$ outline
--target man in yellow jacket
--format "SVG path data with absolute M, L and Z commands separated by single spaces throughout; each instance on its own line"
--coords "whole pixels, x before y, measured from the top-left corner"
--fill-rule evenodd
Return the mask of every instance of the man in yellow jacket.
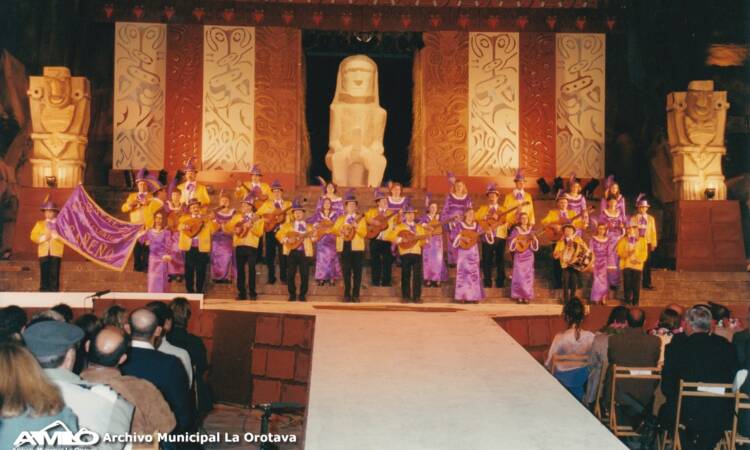
M 509 210 L 524 203 L 528 203 L 507 214 L 505 218 L 509 228 L 516 224 L 518 220 L 518 215 L 522 212 L 526 212 L 529 217 L 529 222 L 532 227 L 535 223 L 535 218 L 532 195 L 524 190 L 525 178 L 519 167 L 514 178 L 515 188 L 509 193 L 505 195 L 502 207 L 504 211 Z
M 399 214 L 394 214 L 388 220 L 386 229 L 370 240 L 370 250 L 371 282 L 373 286 L 391 286 L 393 257 L 391 250 L 391 243 L 387 240 L 387 235 L 395 224 L 398 218 Z M 393 213 L 389 212 L 387 196 L 382 190 L 376 187 L 374 194 L 376 207 L 370 209 L 365 213 L 364 217 L 367 223 L 371 224 L 374 220 L 380 216 L 385 217 Z
M 240 212 L 236 213 L 224 226 L 224 232 L 233 236 L 233 245 L 235 252 L 235 256 L 237 275 L 237 285 L 238 291 L 237 300 L 246 300 L 249 292 L 250 300 L 257 300 L 256 283 L 256 266 L 259 243 L 264 231 L 264 223 L 255 212 L 252 194 L 247 194 L 241 203 Z M 246 271 L 247 273 L 247 285 L 246 282 Z
M 267 284 L 274 284 L 276 281 L 276 268 L 275 261 L 277 253 L 279 254 L 279 273 L 282 283 L 286 282 L 287 270 L 287 258 L 281 248 L 281 245 L 276 238 L 276 234 L 280 227 L 279 223 L 264 234 L 265 248 L 264 260 L 267 266 L 268 274 Z M 283 198 L 283 189 L 279 180 L 274 180 L 271 186 L 271 197 L 266 200 L 257 210 L 257 214 L 262 217 L 266 216 L 270 217 L 276 215 L 283 223 L 290 221 L 292 216 L 291 209 L 292 203 Z
M 504 255 L 509 226 L 506 220 L 502 220 L 502 224 L 489 231 L 494 238 L 492 243 L 488 243 L 487 240 L 482 240 L 482 256 L 481 260 L 484 288 L 492 288 L 492 272 L 494 267 L 496 273 L 495 278 L 495 286 L 499 288 L 504 287 L 505 275 L 504 270 Z M 495 183 L 490 183 L 487 188 L 486 195 L 488 199 L 488 203 L 480 207 L 475 215 L 476 220 L 481 222 L 488 219 L 495 214 L 499 215 L 502 211 L 499 202 L 499 192 Z
M 423 237 L 426 239 L 428 236 L 423 226 L 415 222 L 416 210 L 408 203 L 403 209 L 404 217 L 404 221 L 393 228 L 389 235 L 390 240 L 398 246 L 398 251 L 401 258 L 401 287 L 402 301 L 407 302 L 421 303 L 421 291 L 423 275 L 422 268 L 422 247 L 424 240 L 419 238 L 410 248 L 401 248 L 400 244 L 404 243 L 404 237 L 398 236 L 404 232 L 408 232 L 411 236 L 405 239 Z
M 639 194 L 636 200 L 636 205 L 638 213 L 634 215 L 630 218 L 630 224 L 635 224 L 638 228 L 639 236 L 646 239 L 648 255 L 643 267 L 642 278 L 642 286 L 644 289 L 653 290 L 651 275 L 651 269 L 652 261 L 651 254 L 657 246 L 657 234 L 655 220 L 648 212 L 650 205 L 644 194 Z
M 344 282 L 344 302 L 359 302 L 365 247 L 365 237 L 367 233 L 367 222 L 357 212 L 358 203 L 352 192 L 347 194 L 344 199 L 345 205 L 345 212 L 337 218 L 332 228 L 332 232 L 336 235 L 336 250 L 340 257 Z M 353 232 L 353 237 L 349 240 L 345 239 L 345 235 Z
M 275 237 L 283 245 L 283 252 L 287 260 L 288 271 L 287 276 L 287 282 L 289 297 L 289 301 L 306 301 L 309 281 L 309 271 L 310 259 L 313 255 L 313 246 L 310 234 L 314 228 L 304 220 L 304 209 L 296 198 L 291 208 L 294 219 L 281 225 Z M 297 297 L 296 280 L 296 271 L 300 272 L 300 282 L 299 297 Z M 305 237 L 299 240 L 295 240 L 294 234 Z
M 639 236 L 638 225 L 632 223 L 628 225 L 626 235 L 619 240 L 617 244 L 617 251 L 620 261 L 620 265 L 623 275 L 623 281 L 625 300 L 625 304 L 638 305 L 640 292 L 641 276 L 644 264 L 648 256 L 648 251 L 646 239 Z
M 245 199 L 248 195 L 252 195 L 254 198 L 254 207 L 259 208 L 271 195 L 271 187 L 266 183 L 262 181 L 263 174 L 258 164 L 252 166 L 251 171 L 250 170 L 251 179 L 249 183 L 244 183 L 238 179 L 235 191 L 235 198 L 240 199 Z
M 59 281 L 61 261 L 64 250 L 64 244 L 57 232 L 56 227 L 56 217 L 60 209 L 47 197 L 41 207 L 45 218 L 36 222 L 31 232 L 30 237 L 31 241 L 38 244 L 38 255 L 40 267 L 40 286 L 39 290 L 42 292 L 55 292 L 59 291 Z
M 145 167 L 138 172 L 135 179 L 137 191 L 129 194 L 122 206 L 121 211 L 129 214 L 130 223 L 142 225 L 144 229 L 148 229 L 152 227 L 154 214 L 163 207 L 163 202 L 153 195 L 153 191 L 157 190 L 160 186 L 159 182 L 153 179 L 148 176 Z M 149 247 L 138 240 L 135 245 L 133 250 L 134 270 L 138 272 L 148 272 Z
M 185 281 L 187 293 L 204 293 L 205 281 L 211 246 L 211 235 L 220 228 L 216 221 L 209 215 L 200 214 L 201 203 L 194 197 L 188 204 L 188 213 L 181 217 L 178 224 L 179 236 L 178 247 L 185 255 Z
M 197 199 L 201 206 L 208 206 L 210 203 L 210 197 L 206 186 L 197 182 L 197 170 L 194 164 L 195 157 L 191 157 L 187 162 L 184 168 L 185 177 L 186 181 L 177 186 L 181 193 L 181 204 L 187 204 L 192 199 Z
M 581 237 L 576 234 L 576 227 L 572 224 L 568 223 L 562 226 L 563 233 L 563 237 L 555 243 L 552 254 L 556 265 L 560 267 L 561 273 L 561 287 L 563 291 L 563 300 L 565 304 L 577 295 L 577 290 L 581 287 L 580 277 L 580 273 L 576 268 L 572 266 L 576 256 L 581 252 L 587 251 L 588 247 Z

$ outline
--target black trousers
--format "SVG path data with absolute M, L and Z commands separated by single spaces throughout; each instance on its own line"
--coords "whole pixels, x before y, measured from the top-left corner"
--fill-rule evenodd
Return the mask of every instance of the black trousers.
M 562 280 L 562 274 L 563 270 L 561 266 L 560 260 L 553 258 L 552 263 L 553 289 L 561 289 L 563 285 Z M 552 252 L 549 253 L 552 254 Z M 554 245 L 553 248 L 554 250 Z
M 256 266 L 258 249 L 250 246 L 237 246 L 235 249 L 235 254 L 237 274 L 237 288 L 240 296 L 244 298 L 248 293 L 252 296 L 257 296 L 256 287 Z
M 504 263 L 504 255 L 506 240 L 504 239 L 495 238 L 494 243 L 489 245 L 487 242 L 482 242 L 482 258 L 481 262 L 482 266 L 484 287 L 492 287 L 492 271 L 494 267 L 496 272 L 495 281 L 496 287 L 503 287 L 505 282 Z
M 624 293 L 625 298 L 624 300 L 626 304 L 638 305 L 639 301 L 641 281 L 641 271 L 627 268 L 622 270 Z
M 300 276 L 300 284 L 299 295 L 303 296 L 307 295 L 309 279 L 309 259 L 305 254 L 303 250 L 292 250 L 287 257 L 288 270 L 287 275 L 287 282 L 289 295 L 293 297 L 297 295 L 296 284 L 296 275 L 299 270 Z
M 373 286 L 387 286 L 391 284 L 392 272 L 393 256 L 391 252 L 391 243 L 387 241 L 378 239 L 374 239 L 370 241 L 371 270 L 372 282 Z
M 355 251 L 351 250 L 351 242 L 344 242 L 343 250 L 340 254 L 340 260 L 344 281 L 344 296 L 346 300 L 353 298 L 358 299 L 360 292 L 364 255 L 364 251 Z
M 421 291 L 423 275 L 422 264 L 422 254 L 403 254 L 401 257 L 401 286 L 402 298 L 406 300 L 418 301 L 421 296 Z
M 191 247 L 190 251 L 185 252 L 185 276 L 184 276 L 187 293 L 204 293 L 205 282 L 208 264 L 209 262 L 209 253 L 200 252 L 197 247 Z
M 137 240 L 133 250 L 134 264 L 134 271 L 138 272 L 142 272 L 146 273 L 148 271 L 149 249 L 147 245 L 143 244 L 138 241 Z
M 565 267 L 567 268 L 561 269 L 561 273 L 563 294 L 563 301 L 566 303 L 571 300 L 575 296 L 576 290 L 580 283 L 580 273 L 576 270 L 570 267 Z
M 277 253 L 279 257 L 279 271 L 280 279 L 284 282 L 287 277 L 287 257 L 283 253 L 282 245 L 278 241 L 275 236 L 275 231 L 265 232 L 265 251 L 264 260 L 268 270 L 268 280 L 270 284 L 276 281 L 275 261 Z
M 39 290 L 42 292 L 59 292 L 59 280 L 61 261 L 61 257 L 51 256 L 45 256 L 40 258 L 39 257 L 40 269 L 40 286 Z
M 651 272 L 652 256 L 652 251 L 647 251 L 647 258 L 644 264 L 642 275 L 642 287 L 647 288 L 651 288 L 652 286 Z

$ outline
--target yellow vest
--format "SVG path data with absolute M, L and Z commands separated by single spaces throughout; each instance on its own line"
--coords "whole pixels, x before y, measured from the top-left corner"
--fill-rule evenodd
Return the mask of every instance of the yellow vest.
M 200 252 L 207 253 L 211 251 L 211 235 L 220 228 L 214 220 L 204 219 L 204 225 L 197 235 L 198 241 L 198 248 Z M 192 238 L 185 233 L 182 229 L 182 225 L 188 221 L 191 217 L 191 215 L 187 214 L 180 218 L 178 227 L 180 230 L 178 245 L 179 250 L 184 251 L 189 251 L 192 245 Z
M 495 236 L 501 239 L 506 239 L 508 234 L 508 222 L 506 221 L 501 225 L 500 225 L 494 230 L 492 230 Z M 490 213 L 490 205 L 482 205 L 477 211 L 474 218 L 478 221 L 484 220 Z M 506 209 L 497 204 L 497 212 L 500 213 Z
M 517 222 L 518 213 L 525 212 L 529 215 L 529 223 L 534 226 L 535 222 L 535 216 L 532 196 L 528 192 L 524 192 L 523 201 L 529 202 L 529 204 L 522 207 L 509 213 L 505 216 L 507 224 L 511 225 Z M 516 206 L 520 203 L 515 197 L 512 191 L 505 195 L 502 206 L 502 211 L 508 210 Z
M 151 228 L 153 225 L 153 215 L 162 208 L 163 204 L 161 200 L 154 198 L 151 194 L 147 194 L 147 201 L 145 205 L 132 210 L 131 203 L 136 203 L 138 194 L 134 192 L 129 194 L 125 202 L 121 208 L 122 212 L 129 213 L 130 223 L 145 225 L 146 228 Z
M 64 244 L 62 240 L 53 236 L 49 241 L 45 236 L 47 229 L 47 225 L 46 220 L 38 220 L 35 224 L 31 231 L 30 236 L 31 241 L 38 244 L 38 257 L 53 256 L 58 257 L 62 257 L 64 252 Z
M 648 255 L 646 239 L 640 237 L 639 236 L 634 244 L 629 244 L 627 235 L 618 241 L 617 248 L 617 253 L 620 259 L 620 269 L 632 269 L 642 271 L 643 267 Z M 633 254 L 631 256 L 630 254 L 632 250 Z
M 406 223 L 401 223 L 394 228 L 388 235 L 390 241 L 396 243 L 398 239 L 398 234 L 402 231 L 407 230 L 411 231 Z M 398 251 L 400 255 L 413 254 L 421 254 L 422 250 L 422 246 L 425 241 L 418 241 L 414 246 L 409 249 L 404 250 L 398 247 Z M 427 232 L 421 224 L 416 224 L 415 229 L 415 233 L 418 235 L 422 235 Z
M 208 193 L 206 186 L 196 182 L 196 187 L 193 196 L 199 201 L 202 206 L 206 206 L 210 204 L 210 197 Z M 190 198 L 188 191 L 185 188 L 188 182 L 182 182 L 178 187 L 181 192 L 181 201 L 183 204 L 187 204 Z
M 351 247 L 352 251 L 365 251 L 365 237 L 367 233 L 367 224 L 364 218 L 360 218 L 357 224 L 354 237 L 351 242 Z M 344 239 L 340 236 L 341 230 L 346 220 L 347 215 L 345 214 L 338 217 L 335 222 L 332 228 L 333 233 L 336 235 L 336 246 L 337 252 L 342 252 L 344 247 Z
M 259 219 L 255 223 L 250 229 L 244 238 L 234 233 L 235 226 L 244 220 L 244 215 L 240 213 L 236 213 L 223 227 L 224 232 L 233 236 L 233 247 L 244 246 L 258 248 L 259 242 L 259 238 L 264 234 L 264 221 Z
M 287 222 L 282 224 L 279 230 L 276 234 L 276 238 L 279 242 L 283 242 L 284 238 L 291 232 L 296 231 L 294 227 L 294 222 Z M 312 257 L 314 253 L 312 241 L 311 236 L 308 237 L 303 240 L 303 245 L 305 256 Z M 283 248 L 283 255 L 289 255 L 292 249 L 288 248 L 284 243 Z M 312 231 L 312 225 L 305 223 L 305 228 L 307 232 Z
M 645 229 L 645 233 L 643 237 L 645 238 L 647 244 L 652 248 L 656 248 L 657 244 L 657 234 L 656 229 L 655 220 L 652 215 L 646 214 L 647 222 Z M 635 215 L 631 216 L 629 223 L 633 225 L 639 226 L 639 232 L 641 231 L 640 226 L 640 213 Z
M 560 213 L 560 210 L 556 208 L 557 209 L 550 210 L 547 214 L 542 220 L 542 225 L 546 225 L 558 222 L 562 217 Z M 573 226 L 577 229 L 583 229 L 584 225 L 583 216 L 582 216 L 572 222 Z M 567 209 L 565 212 L 565 216 L 567 219 L 571 219 L 577 215 L 572 209 Z

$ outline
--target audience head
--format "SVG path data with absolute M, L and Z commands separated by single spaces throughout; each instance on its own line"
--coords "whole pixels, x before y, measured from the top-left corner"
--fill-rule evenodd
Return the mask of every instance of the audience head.
M 25 311 L 20 307 L 16 305 L 11 305 L 0 309 L 0 329 L 2 329 L 12 333 L 21 333 L 26 325 L 28 317 Z
M 126 309 L 119 305 L 110 305 L 104 313 L 101 319 L 101 326 L 114 326 L 119 328 L 123 328 L 127 322 L 126 315 Z
M 681 317 L 683 316 L 685 312 L 685 308 L 681 305 L 676 303 L 671 303 L 673 304 L 670 304 L 665 308 L 673 311 L 676 313 Z
M 712 302 L 708 302 L 708 306 L 711 312 L 714 321 L 719 322 L 723 320 L 730 319 L 731 317 L 731 310 L 725 306 L 717 303 Z
M 173 313 L 169 306 L 165 303 L 160 301 L 155 301 L 147 304 L 145 308 L 149 310 L 155 314 L 157 318 L 158 324 L 163 330 L 164 334 L 171 330 L 173 322 Z
M 671 331 L 680 328 L 681 322 L 681 316 L 671 308 L 668 308 L 661 312 L 658 323 L 657 327 L 665 329 Z
M 90 339 L 96 331 L 99 326 L 99 318 L 94 314 L 88 313 L 81 316 L 75 320 L 75 325 L 83 330 L 86 338 Z
M 160 335 L 162 330 L 158 322 L 158 317 L 151 310 L 144 308 L 138 308 L 130 314 L 128 326 L 126 324 L 126 329 L 130 334 L 133 340 L 144 341 L 151 341 Z
M 632 307 L 634 308 L 629 309 L 627 317 L 627 323 L 630 328 L 642 328 L 644 324 L 646 316 L 645 311 L 636 307 Z
M 711 323 L 713 318 L 710 309 L 704 305 L 696 305 L 687 310 L 685 317 L 687 329 L 686 331 L 688 335 L 696 333 L 705 333 L 711 331 Z
M 616 306 L 612 308 L 612 309 L 608 318 L 606 326 L 609 327 L 618 324 L 623 325 L 627 323 L 628 313 L 627 307 L 623 306 Z
M 60 368 L 71 370 L 74 366 L 76 358 L 76 348 L 78 343 L 84 336 L 84 332 L 76 326 L 60 321 L 48 320 L 28 326 L 23 334 L 26 345 L 43 368 Z
M 105 326 L 95 333 L 88 345 L 87 354 L 88 360 L 90 364 L 107 367 L 117 367 L 125 362 L 130 342 L 128 335 L 121 329 L 113 326 Z
M 563 310 L 563 317 L 569 327 L 575 326 L 579 327 L 585 316 L 585 312 L 584 307 L 581 301 L 576 297 L 574 297 L 564 305 Z
M 190 306 L 188 300 L 183 297 L 175 297 L 171 302 L 169 306 L 173 313 L 173 324 L 175 328 L 187 328 L 191 314 Z
M 15 417 L 29 412 L 32 416 L 45 416 L 58 414 L 65 406 L 59 390 L 56 385 L 49 381 L 30 351 L 18 342 L 0 342 L 0 398 L 4 400 L 0 404 L 0 418 Z
M 59 313 L 51 309 L 36 313 L 25 327 L 28 328 L 35 324 L 42 322 L 50 321 L 54 321 L 65 322 L 64 317 Z
M 65 322 L 69 323 L 73 323 L 73 318 L 74 316 L 72 308 L 68 305 L 64 303 L 59 303 L 50 309 L 58 313 L 63 317 Z

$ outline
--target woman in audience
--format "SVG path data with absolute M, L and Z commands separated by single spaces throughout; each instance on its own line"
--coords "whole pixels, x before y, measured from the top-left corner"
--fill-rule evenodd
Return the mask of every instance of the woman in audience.
M 734 333 L 740 331 L 742 327 L 739 320 L 731 317 L 731 311 L 723 305 L 712 302 L 707 302 L 716 325 L 713 334 L 723 337 L 732 343 Z
M 563 317 L 568 327 L 565 331 L 557 333 L 552 342 L 546 363 L 547 367 L 553 374 L 577 399 L 582 400 L 584 393 L 584 386 L 588 377 L 588 366 L 577 362 L 555 362 L 555 356 L 572 355 L 586 356 L 590 353 L 595 334 L 582 329 L 581 324 L 585 316 L 584 307 L 579 298 L 573 297 L 563 308 Z
M 664 358 L 664 353 L 666 346 L 671 342 L 674 335 L 677 334 L 682 333 L 681 322 L 681 316 L 672 309 L 667 308 L 661 312 L 656 328 L 649 331 L 650 334 L 658 337 L 661 341 L 661 348 L 659 360 L 659 367 L 663 366 Z
M 119 328 L 123 329 L 125 324 L 127 323 L 127 319 L 126 310 L 121 306 L 116 304 L 109 306 L 102 316 L 101 321 L 101 325 L 102 327 L 110 325 Z
M 589 359 L 589 374 L 584 403 L 593 407 L 602 371 L 606 371 L 608 366 L 608 350 L 609 336 L 615 334 L 622 334 L 627 325 L 628 309 L 623 306 L 615 306 L 611 311 L 606 324 L 596 335 L 592 343 Z
M 13 444 L 23 431 L 38 431 L 60 419 L 75 434 L 78 430 L 77 418 L 74 413 L 65 406 L 62 396 L 56 385 L 49 381 L 33 356 L 27 349 L 17 342 L 0 342 L 0 400 L 0 448 L 5 449 L 15 448 Z

